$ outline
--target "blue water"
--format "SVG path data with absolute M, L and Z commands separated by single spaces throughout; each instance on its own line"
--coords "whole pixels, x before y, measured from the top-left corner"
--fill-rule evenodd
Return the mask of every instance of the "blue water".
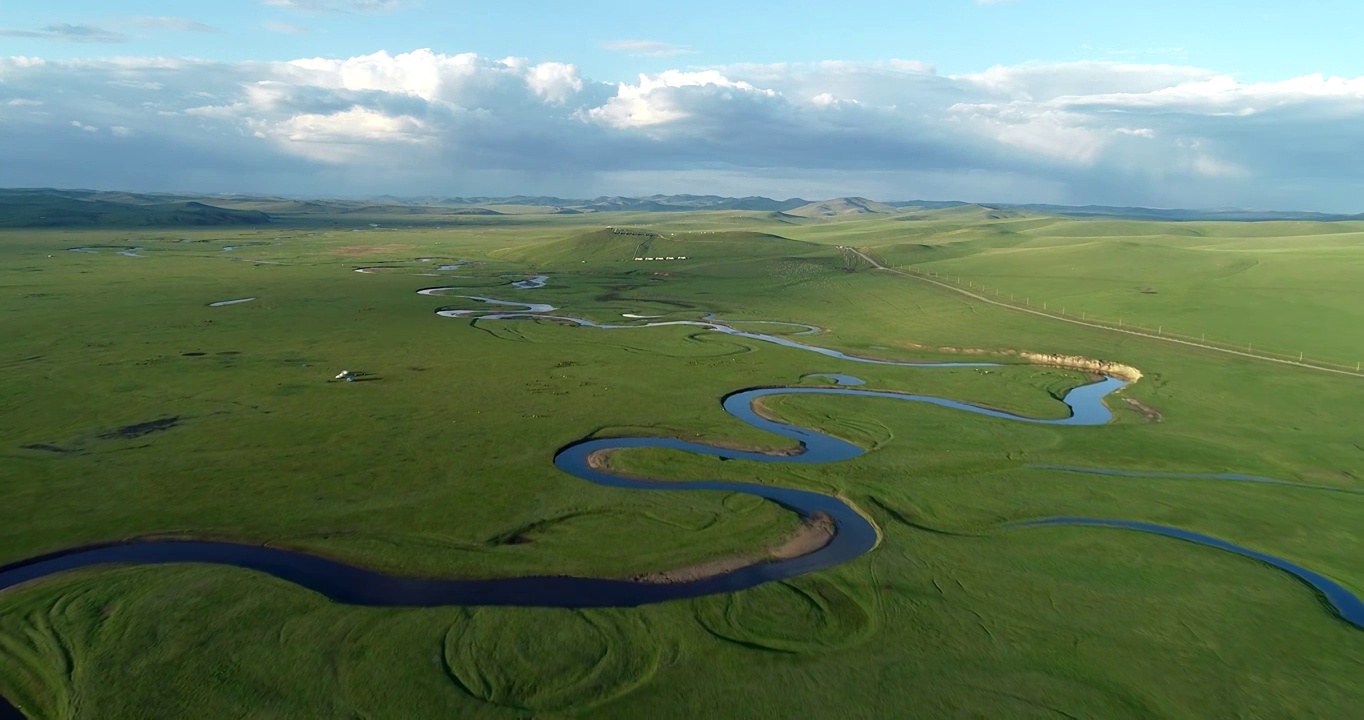
M 813 352 L 832 358 L 854 362 L 892 366 L 916 367 L 999 367 L 997 363 L 975 362 L 947 362 L 895 361 L 855 356 L 831 349 L 801 343 L 785 337 L 740 330 L 727 325 L 709 316 L 702 320 L 685 320 L 627 324 L 600 323 L 588 319 L 552 314 L 557 308 L 548 304 L 533 304 L 501 300 L 478 296 L 452 296 L 460 298 L 522 309 L 510 312 L 490 312 L 477 310 L 439 309 L 435 312 L 444 317 L 473 319 L 491 321 L 522 319 L 565 322 L 595 329 L 612 330 L 683 326 L 699 327 L 728 335 L 770 343 L 790 348 Z M 808 328 L 797 335 L 804 335 L 819 331 L 817 327 L 803 324 L 771 321 L 742 321 L 746 322 L 763 322 Z M 419 290 L 418 294 L 435 296 L 457 287 L 434 287 Z
M 486 605 L 542 606 L 572 608 L 632 606 L 738 590 L 838 565 L 866 553 L 878 542 L 876 528 L 844 501 L 820 493 L 750 483 L 711 481 L 656 481 L 624 477 L 592 468 L 588 459 L 594 452 L 643 447 L 666 448 L 731 460 L 808 464 L 847 461 L 866 453 L 861 447 L 813 430 L 761 418 L 751 408 L 756 399 L 781 395 L 846 395 L 926 403 L 1002 419 L 1054 425 L 1101 424 L 1110 418 L 1101 398 L 1125 384 L 1112 378 L 1073 390 L 1064 400 L 1073 412 L 1067 419 L 1033 419 L 943 398 L 839 387 L 756 388 L 733 393 L 722 400 L 723 409 L 746 423 L 801 443 L 799 455 L 776 455 L 714 447 L 678 439 L 645 437 L 592 439 L 563 448 L 553 457 L 555 466 L 573 476 L 605 486 L 650 491 L 713 491 L 748 494 L 771 500 L 809 519 L 822 513 L 834 521 L 835 535 L 826 546 L 798 558 L 747 567 L 712 578 L 690 582 L 658 583 L 557 576 L 478 580 L 448 580 L 395 576 L 291 550 L 229 542 L 174 540 L 137 540 L 84 547 L 23 561 L 0 569 L 0 590 L 69 570 L 105 564 L 157 564 L 193 562 L 229 565 L 263 572 L 310 589 L 341 603 L 382 606 Z
M 833 381 L 836 385 L 843 386 L 861 386 L 866 384 L 864 380 L 853 376 L 833 373 L 816 373 L 804 376 L 807 378 L 823 378 Z
M 1171 527 L 1142 522 L 1088 518 L 1058 517 L 1009 524 L 1011 528 L 1021 528 L 1052 526 L 1085 526 L 1124 529 L 1155 534 L 1208 546 L 1256 560 L 1287 572 L 1314 588 L 1342 619 L 1360 629 L 1364 629 L 1364 600 L 1336 582 L 1325 576 L 1284 559 L 1203 534 Z

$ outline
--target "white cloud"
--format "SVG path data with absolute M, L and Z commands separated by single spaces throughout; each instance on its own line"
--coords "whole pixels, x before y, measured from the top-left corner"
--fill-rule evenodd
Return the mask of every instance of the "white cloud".
M 528 86 L 539 96 L 551 102 L 563 103 L 583 89 L 583 83 L 575 66 L 556 62 L 545 62 L 530 68 L 527 79 Z
M 385 12 L 396 10 L 404 4 L 399 0 L 263 0 L 264 5 L 308 12 L 339 13 L 362 13 Z
M 732 101 L 737 97 L 757 95 L 775 97 L 776 93 L 771 90 L 762 90 L 746 82 L 731 80 L 718 70 L 697 71 L 693 72 L 670 70 L 653 76 L 640 75 L 638 84 L 622 83 L 618 85 L 616 95 L 604 105 L 588 110 L 587 117 L 607 125 L 620 128 L 657 126 L 676 122 L 692 116 L 697 108 L 692 107 L 698 99 Z
M 1350 210 L 1364 193 L 1364 78 L 1301 77 L 1273 83 L 1243 83 L 1230 76 L 1198 68 L 1124 63 L 1027 64 L 958 76 L 939 76 L 929 64 L 904 61 L 745 65 L 659 72 L 618 84 L 591 82 L 572 64 L 420 51 L 391 55 L 383 52 L 343 59 L 309 58 L 286 62 L 215 63 L 173 58 L 123 58 L 59 61 L 0 57 L 0 185 L 74 185 L 311 193 L 636 193 L 665 188 L 744 193 L 807 189 L 902 198 L 919 197 L 1183 206 L 1248 205 Z
M 178 32 L 187 32 L 210 33 L 219 32 L 216 28 L 203 23 L 185 18 L 164 16 L 140 16 L 126 19 L 125 23 L 136 28 L 155 30 L 162 30 Z
M 6 29 L 0 28 L 0 37 L 10 37 L 79 43 L 117 43 L 126 42 L 128 38 L 123 33 L 108 29 L 84 24 L 57 23 L 45 26 L 37 30 Z
M 426 124 L 416 118 L 405 115 L 392 116 L 358 106 L 339 112 L 298 114 L 276 122 L 248 118 L 246 122 L 256 137 L 271 140 L 286 151 L 310 159 L 333 164 L 343 164 L 361 159 L 374 161 L 383 159 L 372 152 L 376 149 L 397 144 L 420 144 L 433 139 Z
M 601 43 L 602 48 L 611 51 L 627 53 L 634 56 L 653 57 L 667 57 L 695 53 L 696 51 L 687 47 L 659 41 L 647 40 L 614 40 Z

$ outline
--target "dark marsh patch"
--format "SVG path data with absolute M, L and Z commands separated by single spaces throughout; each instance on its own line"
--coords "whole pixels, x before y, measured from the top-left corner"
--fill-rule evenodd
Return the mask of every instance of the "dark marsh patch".
M 136 439 L 154 433 L 171 429 L 179 425 L 182 420 L 178 415 L 126 426 L 117 429 L 100 435 L 100 439 Z
M 60 454 L 69 454 L 75 451 L 46 443 L 37 443 L 22 446 L 22 449 Z

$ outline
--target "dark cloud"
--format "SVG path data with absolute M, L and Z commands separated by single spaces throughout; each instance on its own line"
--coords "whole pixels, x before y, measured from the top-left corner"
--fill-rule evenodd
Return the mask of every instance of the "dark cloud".
M 997 68 L 972 76 L 940 76 L 928 65 L 907 62 L 756 65 L 661 73 L 618 85 L 590 82 L 569 65 L 419 51 L 396 56 L 381 53 L 344 60 L 314 59 L 283 63 L 214 63 L 169 59 L 121 59 L 57 62 L 0 58 L 1 185 L 65 185 L 331 194 L 350 193 L 546 192 L 551 193 L 679 191 L 781 194 L 785 189 L 907 197 L 1179 206 L 1239 205 L 1357 211 L 1364 170 L 1355 161 L 1364 151 L 1364 81 L 1310 77 L 1252 86 L 1196 68 L 1088 63 Z

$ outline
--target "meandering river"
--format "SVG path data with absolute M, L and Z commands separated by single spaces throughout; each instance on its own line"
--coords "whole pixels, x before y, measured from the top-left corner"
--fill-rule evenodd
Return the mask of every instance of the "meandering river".
M 134 539 L 77 547 L 0 566 L 0 591 L 80 568 L 122 564 L 208 563 L 251 569 L 305 587 L 337 602 L 371 606 L 501 605 L 571 608 L 626 607 L 735 591 L 836 566 L 872 550 L 878 541 L 878 532 L 869 520 L 843 499 L 815 492 L 750 483 L 713 481 L 658 481 L 625 477 L 597 467 L 590 459 L 597 453 L 633 448 L 664 448 L 733 460 L 804 464 L 847 461 L 866 453 L 861 447 L 815 430 L 763 418 L 752 409 L 758 399 L 787 395 L 838 395 L 930 404 L 1007 421 L 1062 426 L 1104 425 L 1112 419 L 1104 399 L 1127 384 L 1113 376 L 1072 390 L 1063 399 L 1071 414 L 1061 419 L 1032 418 L 945 398 L 858 388 L 858 377 L 826 373 L 838 386 L 763 387 L 738 391 L 722 399 L 722 409 L 747 424 L 800 443 L 798 454 L 774 454 L 728 449 L 671 438 L 643 437 L 593 438 L 560 449 L 552 459 L 557 468 L 582 480 L 616 488 L 656 492 L 711 491 L 748 494 L 775 502 L 809 520 L 821 515 L 833 520 L 834 534 L 827 544 L 797 557 L 755 564 L 699 579 L 665 583 L 557 575 L 490 579 L 439 579 L 396 575 L 288 549 L 234 542 L 160 539 Z M 1195 532 L 1143 522 L 1117 519 L 1056 517 L 1024 521 L 1005 526 L 1011 530 L 1060 525 L 1117 528 L 1150 533 L 1211 547 L 1250 558 L 1288 573 L 1315 589 L 1345 622 L 1364 629 L 1364 601 L 1334 580 L 1284 559 Z M 556 308 L 546 303 L 522 303 L 480 296 L 459 296 L 466 300 L 512 310 L 439 309 L 440 316 L 480 320 L 545 319 L 605 330 L 693 325 L 729 335 L 816 353 L 829 358 L 860 363 L 924 367 L 989 367 L 992 363 L 903 362 L 855 356 L 777 336 L 736 329 L 715 319 L 615 325 L 553 314 Z M 437 297 L 455 288 L 426 288 L 419 293 Z M 12 710 L 0 699 L 0 717 Z M 1059 470 L 1095 472 L 1089 469 L 1055 468 Z

